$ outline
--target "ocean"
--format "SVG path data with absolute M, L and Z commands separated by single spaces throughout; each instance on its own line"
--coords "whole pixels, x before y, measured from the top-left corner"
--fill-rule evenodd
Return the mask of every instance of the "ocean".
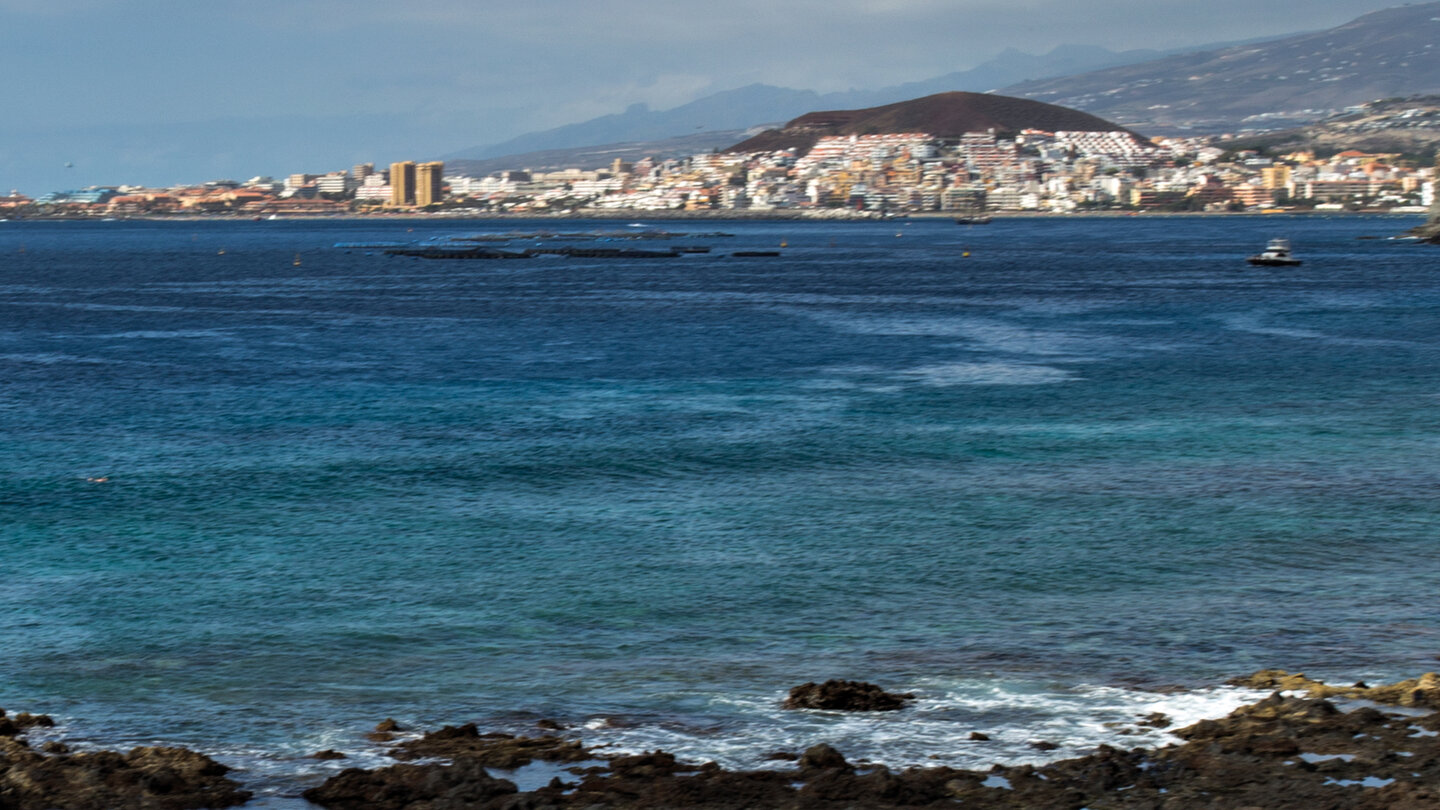
M 828 741 L 855 761 L 974 767 L 1076 756 L 1098 744 L 1161 745 L 1166 732 L 1132 725 L 1153 710 L 1185 722 L 1221 715 L 1255 695 L 1222 682 L 1270 666 L 1346 681 L 1408 678 L 1438 666 L 1440 569 L 1440 249 L 1389 238 L 1419 223 L 1419 217 L 1165 217 L 1008 219 L 964 228 L 947 221 L 634 223 L 693 235 L 655 244 L 708 244 L 713 252 L 666 259 L 418 260 L 334 245 L 510 231 L 642 230 L 624 223 L 542 221 L 0 222 L 0 707 L 54 714 L 53 736 L 81 749 L 180 744 L 214 755 L 274 808 L 339 768 L 387 761 L 363 735 L 387 716 L 417 730 L 464 722 L 522 734 L 547 717 L 609 751 L 665 750 L 731 767 L 766 767 L 765 754 Z M 789 687 L 830 678 L 860 679 L 918 696 L 912 709 L 872 716 L 779 710 Z M 1242 260 L 1276 235 L 1292 239 L 1301 268 L 1253 269 Z M 329 747 L 351 756 L 334 764 L 306 758 Z M 781 250 L 779 258 L 736 258 L 735 250 Z

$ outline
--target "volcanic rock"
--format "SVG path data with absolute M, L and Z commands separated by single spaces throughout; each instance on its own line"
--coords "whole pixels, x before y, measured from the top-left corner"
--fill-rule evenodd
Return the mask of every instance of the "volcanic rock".
M 1419 677 L 1387 685 L 1369 687 L 1362 682 L 1352 686 L 1332 686 L 1307 677 L 1301 673 L 1289 673 L 1283 670 L 1263 670 L 1246 677 L 1232 680 L 1230 684 L 1250 688 L 1302 692 L 1314 698 L 1331 698 L 1336 697 L 1362 699 L 1385 704 L 1440 709 L 1440 674 L 1429 672 Z
M 511 769 L 530 764 L 535 759 L 554 762 L 578 762 L 593 758 L 591 754 L 577 741 L 551 736 L 532 738 L 500 733 L 481 734 L 474 723 L 458 726 L 448 726 L 425 735 L 421 739 L 405 742 L 388 752 L 391 757 L 404 761 L 426 758 L 470 758 L 487 767 Z
M 586 769 L 578 785 L 555 781 L 548 787 L 523 794 L 485 772 L 478 759 L 462 755 L 452 764 L 402 765 L 370 772 L 350 769 L 305 796 L 313 802 L 342 810 L 448 810 L 463 807 L 490 810 L 608 810 L 785 808 L 789 810 L 868 810 L 872 808 L 962 807 L 1001 810 L 1104 808 L 1108 810 L 1240 810 L 1247 807 L 1268 810 L 1432 810 L 1440 807 L 1440 713 L 1389 712 L 1369 706 L 1346 711 L 1329 700 L 1278 693 L 1221 717 L 1174 731 L 1181 743 L 1156 749 L 1124 751 L 1104 745 L 1090 755 L 1043 765 L 996 766 L 987 772 L 925 767 L 893 772 L 884 767 L 854 767 L 832 746 L 821 744 L 806 750 L 792 770 L 728 772 L 711 763 L 689 767 L 663 751 L 616 757 L 586 749 L 577 742 L 479 733 L 473 726 L 450 727 L 432 735 L 436 742 L 479 752 L 489 746 L 515 754 L 556 749 L 603 765 Z M 1426 678 L 1385 687 L 1343 687 L 1375 689 L 1418 710 L 1416 691 L 1425 694 Z
M 905 708 L 907 700 L 913 700 L 914 695 L 909 693 L 898 694 L 885 692 L 881 687 L 865 682 L 832 679 L 820 684 L 809 682 L 793 688 L 781 707 L 788 709 L 816 709 L 838 711 L 891 711 Z
M 801 771 L 833 770 L 852 771 L 852 767 L 840 752 L 827 744 L 821 743 L 807 749 L 799 758 L 798 765 Z
M 159 810 L 185 810 L 228 807 L 245 803 L 252 795 L 224 776 L 228 768 L 203 755 L 183 748 L 141 747 L 124 754 L 106 751 L 46 756 L 29 751 L 18 755 L 12 749 L 0 757 L 0 806 L 8 810 Z
M 307 790 L 302 794 L 307 801 L 335 810 L 439 810 L 453 808 L 492 807 L 491 800 L 516 794 L 515 784 L 492 777 L 478 760 L 466 757 L 447 765 L 420 765 L 400 764 L 371 771 L 353 768 L 345 770 L 318 787 Z

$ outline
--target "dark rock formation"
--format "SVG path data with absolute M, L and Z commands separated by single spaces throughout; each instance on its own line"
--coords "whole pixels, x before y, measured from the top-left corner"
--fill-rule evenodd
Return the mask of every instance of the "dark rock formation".
M 194 808 L 220 808 L 243 804 L 252 795 L 224 776 L 228 768 L 199 753 L 180 748 L 139 747 L 126 754 L 105 751 L 45 756 L 38 753 L 7 750 L 0 757 L 0 806 L 10 810 L 129 810 L 190 810 Z
M 415 740 L 403 743 L 389 752 L 392 757 L 404 761 L 426 758 L 469 758 L 485 766 L 506 769 L 521 767 L 537 759 L 554 762 L 578 762 L 593 758 L 591 754 L 577 741 L 550 736 L 531 738 L 499 733 L 480 733 L 474 723 L 461 726 L 448 726 Z
M 902 694 L 888 693 L 878 686 L 863 682 L 840 680 L 829 680 L 822 684 L 808 682 L 792 689 L 782 705 L 787 709 L 815 709 L 839 711 L 890 711 L 905 708 L 906 701 L 914 699 L 914 694 Z
M 512 797 L 516 792 L 516 786 L 509 781 L 493 778 L 476 759 L 462 758 L 449 765 L 418 765 L 400 764 L 372 771 L 348 769 L 326 781 L 322 786 L 305 791 L 303 795 L 308 801 L 336 810 L 437 810 L 501 807 L 491 800 Z M 517 809 L 524 805 L 506 804 Z
M 344 753 L 331 749 L 326 749 L 310 755 L 310 758 L 323 761 L 328 760 L 335 760 L 346 759 L 347 757 Z
M 305 796 L 314 803 L 342 810 L 447 810 L 460 807 L 488 810 L 705 808 L 711 810 L 778 808 L 797 810 L 941 807 L 992 808 L 996 810 L 1075 810 L 1086 807 L 1114 810 L 1239 810 L 1258 807 L 1267 810 L 1414 810 L 1440 808 L 1440 711 L 1416 717 L 1413 708 L 1426 708 L 1433 677 L 1382 687 L 1328 687 L 1305 678 L 1309 689 L 1366 690 L 1360 697 L 1413 707 L 1408 716 L 1365 706 L 1348 711 L 1322 698 L 1274 695 L 1220 719 L 1203 721 L 1175 732 L 1183 742 L 1154 750 L 1121 750 L 1104 746 L 1090 755 L 1040 766 L 995 767 L 986 772 L 931 768 L 900 771 L 852 766 L 835 748 L 821 744 L 806 750 L 791 770 L 728 772 L 712 764 L 685 765 L 663 751 L 614 758 L 556 738 L 530 739 L 481 734 L 472 726 L 450 727 L 435 733 L 428 751 L 443 751 L 442 743 L 461 752 L 451 764 L 399 765 L 374 771 L 348 770 Z M 511 752 L 498 759 L 511 764 L 515 752 L 540 759 L 542 751 L 604 762 L 585 770 L 573 785 L 557 779 L 541 790 L 517 794 L 511 784 L 486 773 L 477 755 L 487 750 Z M 1258 673 L 1256 683 L 1302 683 L 1287 673 Z M 1156 728 L 1169 719 L 1150 715 L 1145 723 Z
M 802 772 L 815 771 L 835 770 L 849 772 L 854 770 L 839 751 L 824 743 L 809 747 L 800 757 L 797 764 Z
M 1427 222 L 1411 231 L 1412 235 L 1417 236 L 1432 243 L 1440 244 L 1440 196 L 1437 196 L 1436 200 L 1430 207 Z
M 252 795 L 224 776 L 229 769 L 201 754 L 181 748 L 138 747 L 125 754 L 108 751 L 73 753 L 60 742 L 47 742 L 36 752 L 22 736 L 26 729 L 55 725 L 49 716 L 21 713 L 9 718 L 0 709 L 0 809 L 7 810 L 187 810 L 228 807 L 244 803 Z
M 1263 670 L 1246 677 L 1232 680 L 1230 684 L 1250 688 L 1300 692 L 1316 698 L 1346 698 L 1361 699 L 1391 705 L 1440 709 L 1440 674 L 1433 672 L 1394 684 L 1369 687 L 1362 682 L 1352 686 L 1333 686 L 1311 679 L 1300 673 L 1289 673 L 1283 670 Z

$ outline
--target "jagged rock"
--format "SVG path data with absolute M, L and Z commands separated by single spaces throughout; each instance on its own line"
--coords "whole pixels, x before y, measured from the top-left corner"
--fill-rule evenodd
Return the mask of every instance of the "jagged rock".
M 991 740 L 990 736 L 981 732 L 975 731 L 969 734 L 968 739 L 972 741 L 989 741 Z
M 491 800 L 516 794 L 514 783 L 492 777 L 476 759 L 462 758 L 449 765 L 420 765 L 400 764 L 371 771 L 347 769 L 316 788 L 308 789 L 302 794 L 306 800 L 332 810 L 442 810 L 489 807 Z
M 318 760 L 335 760 L 346 759 L 347 757 L 344 753 L 331 749 L 326 749 L 310 755 L 310 758 Z
M 22 730 L 28 729 L 34 727 L 42 727 L 47 728 L 55 726 L 55 722 L 49 715 L 41 714 L 31 714 L 26 712 L 22 712 L 12 717 L 11 722 L 18 728 Z
M 397 721 L 392 718 L 387 718 L 376 725 L 374 732 L 395 732 L 404 730 Z
M 578 746 L 578 756 L 607 762 L 587 769 L 577 785 L 554 780 L 548 787 L 522 794 L 496 792 L 495 779 L 479 776 L 472 794 L 460 790 L 457 774 L 441 765 L 408 766 L 416 771 L 388 769 L 348 777 L 353 789 L 330 799 L 306 795 L 326 807 L 416 810 L 542 810 L 642 810 L 778 808 L 789 810 L 867 810 L 883 808 L 958 807 L 999 810 L 1076 810 L 1083 807 L 1111 810 L 1315 810 L 1437 810 L 1440 800 L 1440 712 L 1398 714 L 1367 706 L 1349 711 L 1321 698 L 1276 694 L 1227 715 L 1174 731 L 1181 743 L 1155 749 L 1126 751 L 1103 746 L 1090 755 L 1037 766 L 996 766 L 987 772 L 923 767 L 895 773 L 884 767 L 856 768 L 828 744 L 808 748 L 792 770 L 731 772 L 714 765 L 687 766 L 663 751 L 613 758 Z M 436 731 L 437 741 L 479 749 L 491 745 L 530 744 L 506 735 L 484 735 L 470 725 Z M 1386 687 L 1344 687 L 1389 690 L 1397 702 L 1426 687 L 1422 679 Z M 1143 721 L 1155 728 L 1162 719 L 1151 715 Z M 1293 676 L 1273 673 L 1264 683 Z
M 889 711 L 903 709 L 906 705 L 906 701 L 913 700 L 914 695 L 909 693 L 898 694 L 886 692 L 880 687 L 870 683 L 833 679 L 820 684 L 809 682 L 793 688 L 782 705 L 785 709 L 816 709 L 838 711 Z
M 0 760 L 0 806 L 10 810 L 132 810 L 185 810 L 228 807 L 244 803 L 252 795 L 224 775 L 229 769 L 199 753 L 180 748 L 141 747 L 124 754 L 106 751 L 46 756 L 31 752 L 18 756 L 8 755 Z
M 1251 688 L 1303 692 L 1314 698 L 1340 697 L 1362 699 L 1384 704 L 1430 708 L 1440 708 L 1440 674 L 1429 672 L 1417 678 L 1388 685 L 1369 687 L 1362 683 L 1351 686 L 1333 686 L 1311 679 L 1300 673 L 1289 673 L 1283 670 L 1262 670 L 1244 678 L 1232 680 L 1230 684 Z
M 848 771 L 854 770 L 840 752 L 827 744 L 821 743 L 806 749 L 798 760 L 798 765 L 801 771 L 827 770 L 834 769 Z
M 415 740 L 405 742 L 388 752 L 390 756 L 403 761 L 429 757 L 444 758 L 469 757 L 489 767 L 511 769 L 524 766 L 536 759 L 555 762 L 580 762 L 594 757 L 577 741 L 551 736 L 532 738 L 500 733 L 480 734 L 474 723 L 461 726 L 448 726 Z
M 1170 717 L 1164 713 L 1160 712 L 1153 712 L 1140 721 L 1137 725 L 1159 729 L 1163 729 L 1172 725 L 1172 721 Z

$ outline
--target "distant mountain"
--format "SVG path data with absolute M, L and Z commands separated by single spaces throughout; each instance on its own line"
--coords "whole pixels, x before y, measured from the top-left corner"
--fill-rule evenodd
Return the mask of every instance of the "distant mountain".
M 628 142 L 651 141 L 709 130 L 733 131 L 793 117 L 795 109 L 814 109 L 822 96 L 812 91 L 800 91 L 757 84 L 708 96 L 671 110 L 655 111 L 642 104 L 633 105 L 625 111 L 546 131 L 526 134 L 495 145 L 462 150 L 442 157 L 447 163 L 457 160 L 479 160 L 510 155 Z
M 1089 114 L 1033 100 L 991 94 L 949 92 L 868 109 L 813 112 L 794 119 L 781 128 L 764 132 L 731 147 L 728 152 L 775 151 L 792 148 L 807 152 L 821 136 L 921 132 L 941 137 L 958 137 L 968 132 L 982 132 L 992 129 L 1002 133 L 1034 128 L 1049 131 L 1125 131 L 1124 128 Z
M 1381 98 L 1440 93 L 1440 11 L 1440 1 L 1380 10 L 1335 28 L 1256 43 L 1178 55 L 1075 75 L 1020 83 L 1003 88 L 1001 92 L 1081 109 L 1153 134 L 1180 131 L 1212 132 L 1251 127 L 1278 128 L 1317 120 L 1354 105 Z
M 500 171 L 518 169 L 549 171 L 568 168 L 597 169 L 609 166 L 616 159 L 632 162 L 648 156 L 660 159 L 688 156 L 723 149 L 755 131 L 738 129 L 710 131 L 661 140 L 625 142 L 605 145 L 546 150 L 482 159 L 446 159 L 446 173 L 479 177 Z
M 1098 47 L 1067 45 L 1038 56 L 1011 49 L 972 69 L 873 91 L 856 90 L 825 94 L 758 84 L 717 93 L 669 110 L 655 111 L 643 104 L 634 105 L 625 111 L 550 130 L 522 135 L 498 144 L 461 150 L 441 157 L 448 163 L 498 158 L 517 159 L 528 154 L 607 144 L 637 143 L 718 130 L 729 131 L 785 121 L 813 110 L 870 107 L 941 92 L 960 90 L 984 91 L 1015 82 L 1143 61 L 1159 55 L 1156 51 L 1141 50 L 1116 53 Z M 512 163 L 506 168 L 523 168 Z

